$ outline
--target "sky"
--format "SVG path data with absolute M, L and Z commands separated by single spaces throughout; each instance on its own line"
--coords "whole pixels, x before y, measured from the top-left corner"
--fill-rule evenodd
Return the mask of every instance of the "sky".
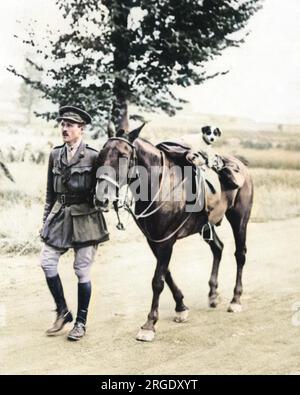
M 300 123 L 300 75 L 299 71 L 300 59 L 300 0 L 265 0 L 264 7 L 251 20 L 248 27 L 251 31 L 244 44 L 238 48 L 227 49 L 220 58 L 210 64 L 208 68 L 209 72 L 229 70 L 229 74 L 207 81 L 202 85 L 180 90 L 180 94 L 191 102 L 193 110 L 204 114 L 217 114 L 246 117 L 257 121 L 291 123 Z M 58 25 L 63 22 L 58 16 L 55 5 L 55 0 L 12 0 L 0 2 L 0 103 L 7 99 L 8 92 L 2 90 L 1 86 L 11 86 L 9 94 L 13 99 L 17 89 L 17 81 L 15 77 L 6 71 L 6 67 L 11 64 L 19 66 L 23 64 L 23 49 L 13 37 L 14 33 L 19 32 L 21 28 L 17 20 L 25 22 L 31 18 L 39 21 L 40 27 L 49 23 Z

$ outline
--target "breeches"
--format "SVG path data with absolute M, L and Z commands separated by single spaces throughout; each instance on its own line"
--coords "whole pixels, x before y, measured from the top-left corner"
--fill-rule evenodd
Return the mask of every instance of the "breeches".
M 94 260 L 95 254 L 97 250 L 97 245 L 92 246 L 88 246 L 74 249 L 74 263 L 73 265 L 75 273 L 78 278 L 79 283 L 85 283 L 90 281 L 90 272 L 92 264 Z M 41 254 L 40 261 L 41 266 L 47 278 L 56 277 L 58 273 L 58 263 L 61 255 L 67 251 L 67 249 L 58 249 L 50 246 L 44 243 Z

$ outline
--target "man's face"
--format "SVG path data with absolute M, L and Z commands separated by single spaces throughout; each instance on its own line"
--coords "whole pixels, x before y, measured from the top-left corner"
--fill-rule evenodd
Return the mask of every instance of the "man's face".
M 62 120 L 60 126 L 61 126 L 61 130 L 64 143 L 66 143 L 72 145 L 76 143 L 81 137 L 83 133 L 84 127 L 82 124 L 74 123 L 66 120 Z

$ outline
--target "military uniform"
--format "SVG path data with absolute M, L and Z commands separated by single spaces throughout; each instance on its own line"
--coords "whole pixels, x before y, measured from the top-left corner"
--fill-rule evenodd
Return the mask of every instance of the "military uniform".
M 49 159 L 46 201 L 44 213 L 44 225 L 41 235 L 44 242 L 53 247 L 65 249 L 73 247 L 80 247 L 97 244 L 108 239 L 108 234 L 102 212 L 97 209 L 93 203 L 96 181 L 97 160 L 98 152 L 83 142 L 82 141 L 71 161 L 68 164 L 66 145 L 55 147 L 51 153 Z
M 94 204 L 98 151 L 90 147 L 80 139 L 77 146 L 70 147 L 66 144 L 54 148 L 50 154 L 48 168 L 46 200 L 45 205 L 41 235 L 44 244 L 41 255 L 41 265 L 44 271 L 49 288 L 57 306 L 57 318 L 52 328 L 47 331 L 47 335 L 54 335 L 68 322 L 73 320 L 72 314 L 67 307 L 60 278 L 57 269 L 60 256 L 70 248 L 74 249 L 74 269 L 78 279 L 78 309 L 75 325 L 69 336 L 69 340 L 77 340 L 84 335 L 88 308 L 91 292 L 90 270 L 99 243 L 110 239 L 102 212 Z M 68 106 L 61 109 L 59 119 L 77 123 L 88 123 L 89 115 L 80 109 Z M 75 153 L 70 152 L 73 148 Z

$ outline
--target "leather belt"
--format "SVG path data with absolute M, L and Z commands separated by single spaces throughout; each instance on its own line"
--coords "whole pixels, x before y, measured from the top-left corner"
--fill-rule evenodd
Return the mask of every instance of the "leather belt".
M 86 195 L 82 195 L 62 194 L 58 194 L 57 197 L 57 201 L 62 204 L 62 205 L 67 206 L 74 204 L 79 204 L 86 203 L 90 202 L 91 198 L 90 194 L 88 193 Z

